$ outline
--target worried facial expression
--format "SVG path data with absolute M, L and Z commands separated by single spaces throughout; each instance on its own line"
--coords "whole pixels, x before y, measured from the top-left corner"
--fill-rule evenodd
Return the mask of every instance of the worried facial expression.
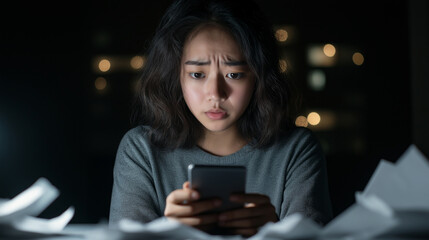
M 180 81 L 184 99 L 189 109 L 200 123 L 205 127 L 206 131 L 215 132 L 222 132 L 236 127 L 236 123 L 249 104 L 254 88 L 254 76 L 247 64 L 242 54 L 239 46 L 231 34 L 225 30 L 218 26 L 210 25 L 206 25 L 193 32 L 185 43 L 182 56 Z

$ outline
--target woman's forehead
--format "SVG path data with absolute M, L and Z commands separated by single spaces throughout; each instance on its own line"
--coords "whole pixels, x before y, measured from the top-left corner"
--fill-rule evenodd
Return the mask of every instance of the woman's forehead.
M 210 24 L 202 26 L 193 31 L 187 39 L 184 46 L 183 57 L 196 57 L 203 58 L 207 55 L 218 54 L 229 57 L 228 59 L 238 60 L 242 60 L 243 56 L 240 47 L 235 39 L 230 32 L 223 27 L 218 25 Z

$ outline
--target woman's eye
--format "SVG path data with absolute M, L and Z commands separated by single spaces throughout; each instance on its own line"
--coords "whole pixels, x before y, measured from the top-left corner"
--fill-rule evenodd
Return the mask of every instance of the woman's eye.
M 189 74 L 192 78 L 196 79 L 200 79 L 205 77 L 205 74 L 197 72 L 193 72 Z
M 238 79 L 242 78 L 244 74 L 242 73 L 228 73 L 226 76 L 231 79 Z

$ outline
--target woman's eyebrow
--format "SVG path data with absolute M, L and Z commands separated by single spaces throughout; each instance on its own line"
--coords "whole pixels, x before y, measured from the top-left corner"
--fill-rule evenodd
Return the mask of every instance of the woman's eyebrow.
M 189 60 L 184 63 L 186 65 L 194 65 L 198 66 L 209 65 L 212 63 L 209 61 L 204 61 L 206 62 L 200 61 Z M 247 64 L 247 62 L 245 61 L 227 61 L 222 63 L 223 65 L 232 66 L 246 66 Z
M 187 61 L 183 64 L 188 65 L 195 65 L 197 66 L 210 65 L 211 62 L 209 61 L 204 62 L 200 61 L 196 61 L 191 60 Z
M 222 63 L 225 65 L 230 66 L 247 66 L 247 62 L 245 61 L 227 61 Z

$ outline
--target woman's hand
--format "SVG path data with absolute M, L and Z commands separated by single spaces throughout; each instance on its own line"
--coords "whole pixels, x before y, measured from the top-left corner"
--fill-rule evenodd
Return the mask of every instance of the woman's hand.
M 251 236 L 257 233 L 258 228 L 269 222 L 277 222 L 278 218 L 275 212 L 275 207 L 270 203 L 270 198 L 264 195 L 258 194 L 235 194 L 231 196 L 230 201 L 245 204 L 244 208 L 228 211 L 224 212 L 219 215 L 219 221 L 218 226 L 229 229 L 228 233 L 236 235 Z
M 200 197 L 198 192 L 194 190 L 190 189 L 189 182 L 185 182 L 183 185 L 183 189 L 178 189 L 170 193 L 167 197 L 166 202 L 166 206 L 164 214 L 168 219 L 176 220 L 182 223 L 199 229 L 205 231 L 209 230 L 217 225 L 219 215 L 214 213 L 208 214 L 202 214 L 202 213 L 212 209 L 221 205 L 221 200 L 217 199 L 206 200 L 202 201 L 197 201 Z

